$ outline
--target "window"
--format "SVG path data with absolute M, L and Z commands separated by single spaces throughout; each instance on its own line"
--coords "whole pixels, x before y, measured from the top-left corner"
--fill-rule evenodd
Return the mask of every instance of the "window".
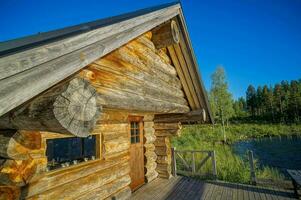
M 46 153 L 48 161 L 48 167 L 47 165 L 48 170 L 51 170 L 63 167 L 67 167 L 70 165 L 74 165 L 78 163 L 96 159 L 96 135 L 85 138 L 80 138 L 76 137 L 64 138 L 48 139 L 46 142 L 47 146 Z
M 143 121 L 142 123 L 143 117 L 139 116 L 129 116 L 129 120 L 130 136 L 130 140 L 131 144 L 137 144 L 143 141 L 140 140 L 143 140 L 142 134 L 143 132 Z
M 133 121 L 131 123 L 130 121 L 130 126 L 131 140 L 131 144 L 140 143 L 140 131 L 139 122 Z

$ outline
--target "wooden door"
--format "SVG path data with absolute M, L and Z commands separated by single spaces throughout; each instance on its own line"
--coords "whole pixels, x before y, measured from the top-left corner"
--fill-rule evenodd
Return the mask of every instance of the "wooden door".
M 130 186 L 132 190 L 133 191 L 137 189 L 144 184 L 145 177 L 144 176 L 144 160 L 143 139 L 143 124 L 142 117 L 131 116 L 130 118 L 129 116 L 129 124 L 130 146 L 130 170 L 131 182 Z

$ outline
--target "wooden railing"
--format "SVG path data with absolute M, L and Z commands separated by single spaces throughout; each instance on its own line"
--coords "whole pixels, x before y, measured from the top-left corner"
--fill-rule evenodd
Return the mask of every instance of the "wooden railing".
M 215 155 L 215 151 L 195 150 L 177 150 L 174 148 L 172 148 L 172 172 L 175 177 L 178 173 L 183 174 L 196 175 L 200 175 L 200 176 L 204 175 L 202 172 L 202 168 L 204 167 L 207 162 L 211 160 L 211 171 L 210 175 L 215 179 L 217 178 L 216 159 Z M 180 162 L 184 168 L 185 169 L 177 169 L 177 162 Z

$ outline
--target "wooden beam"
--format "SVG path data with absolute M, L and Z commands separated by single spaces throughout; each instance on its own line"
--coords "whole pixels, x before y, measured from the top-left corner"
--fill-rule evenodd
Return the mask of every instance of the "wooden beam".
M 153 12 L 146 15 L 117 23 L 110 26 L 105 26 L 87 33 L 72 37 L 56 42 L 41 46 L 15 54 L 4 57 L 0 59 L 0 63 L 1 69 L 0 73 L 2 76 L 0 82 L 0 116 L 15 108 L 25 102 L 71 75 L 97 59 L 135 38 L 145 32 L 174 17 L 179 14 L 179 5 L 175 5 L 170 7 Z
M 43 131 L 56 132 L 66 134 L 70 134 L 81 137 L 85 137 L 89 135 L 93 129 L 101 110 L 101 107 L 98 103 L 98 95 L 95 89 L 91 86 L 89 82 L 81 78 L 75 78 L 66 83 L 64 82 L 57 85 L 35 99 L 27 104 L 0 118 L 0 129 L 15 129 L 39 131 Z
M 177 113 L 163 114 L 159 114 L 155 115 L 154 122 L 159 123 L 167 123 L 180 122 L 185 124 L 186 123 L 202 123 L 206 121 L 206 112 L 204 109 L 201 109 L 197 110 L 191 111 L 187 113 Z
M 177 55 L 173 46 L 169 46 L 168 49 L 170 56 L 172 60 L 173 64 L 175 67 L 177 71 L 179 77 L 185 94 L 188 102 L 191 109 L 196 109 L 196 103 L 188 86 L 187 80 L 185 78 L 184 73 L 181 67 L 181 65 L 178 59 Z
M 157 27 L 153 30 L 153 35 L 152 40 L 156 48 L 159 49 L 169 46 L 179 43 L 179 38 L 180 32 L 177 25 L 176 21 L 172 20 L 170 21 L 165 23 Z

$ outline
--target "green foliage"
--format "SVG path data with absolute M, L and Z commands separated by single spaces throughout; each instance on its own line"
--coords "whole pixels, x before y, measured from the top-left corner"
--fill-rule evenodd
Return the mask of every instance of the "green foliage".
M 283 81 L 274 85 L 274 87 L 265 85 L 262 87 L 258 86 L 257 90 L 251 85 L 247 88 L 246 95 L 246 100 L 248 113 L 252 118 L 262 122 L 285 123 L 301 123 L 301 81 L 293 80 L 289 83 L 288 81 Z M 237 119 L 247 117 L 237 115 L 233 117 L 235 117 Z
M 250 168 L 247 160 L 241 158 L 233 153 L 230 144 L 242 140 L 253 138 L 259 138 L 271 136 L 301 135 L 301 125 L 295 125 L 287 126 L 289 125 L 253 124 L 243 124 L 239 125 L 231 125 L 226 128 L 228 140 L 227 141 L 228 144 L 224 144 L 222 135 L 220 134 L 221 130 L 221 126 L 219 125 L 214 126 L 208 125 L 190 125 L 184 126 L 180 137 L 173 138 L 172 143 L 178 150 L 215 150 L 216 154 L 217 166 L 218 179 L 231 182 L 248 183 L 250 182 Z M 284 176 L 276 169 L 265 167 L 261 169 L 257 167 L 257 177 L 273 180 L 283 180 Z M 212 168 L 210 161 L 205 166 L 203 170 L 205 172 L 209 172 Z M 192 158 L 186 157 L 188 161 Z M 201 160 L 199 156 L 198 160 Z M 181 168 L 182 166 L 177 166 Z
M 228 85 L 226 79 L 225 71 L 224 71 L 223 67 L 218 67 L 211 77 L 212 81 L 212 85 L 209 96 L 210 96 L 209 100 L 212 107 L 212 111 L 214 115 L 216 120 L 223 123 L 231 118 L 234 114 L 234 112 L 232 102 L 232 96 L 230 92 L 228 90 Z

